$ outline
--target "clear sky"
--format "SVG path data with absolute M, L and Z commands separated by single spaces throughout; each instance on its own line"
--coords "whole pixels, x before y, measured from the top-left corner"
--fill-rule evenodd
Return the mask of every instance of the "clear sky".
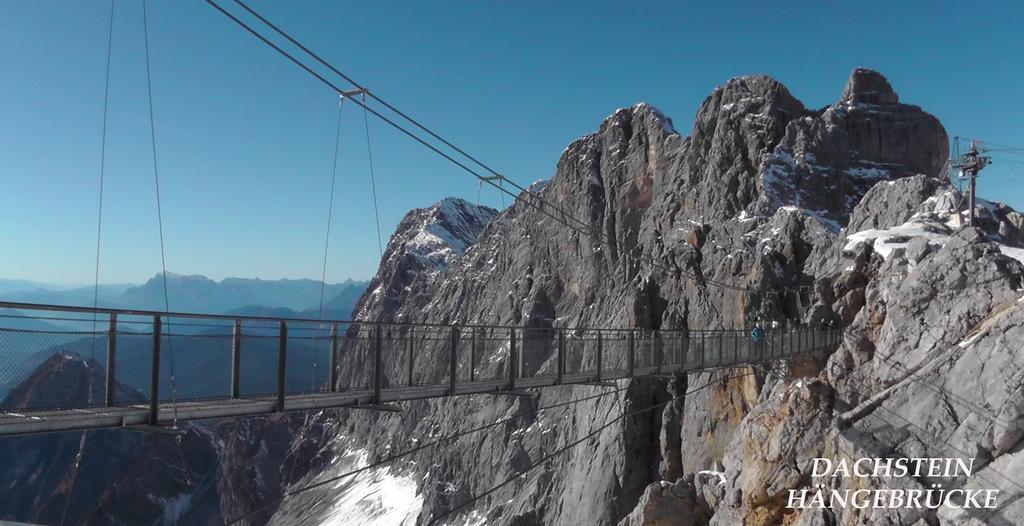
M 837 99 L 850 69 L 867 66 L 885 73 L 904 102 L 918 104 L 941 119 L 951 135 L 980 137 L 996 144 L 1024 147 L 1024 50 L 1018 29 L 1024 10 L 1017 1 L 977 6 L 962 2 L 642 2 L 252 2 L 256 8 L 388 101 L 428 124 L 522 185 L 552 175 L 559 154 L 572 139 L 592 131 L 614 109 L 644 100 L 661 108 L 685 134 L 701 101 L 715 87 L 734 75 L 766 73 L 780 80 L 809 107 L 821 107 Z M 199 0 L 153 1 L 149 4 L 154 107 L 169 271 L 214 277 L 319 278 L 337 111 L 336 95 Z M 0 0 L 0 269 L 0 277 L 64 283 L 91 283 L 93 273 L 104 73 L 109 3 Z M 160 269 L 144 71 L 141 3 L 121 0 L 115 10 L 101 276 L 101 282 L 139 282 Z M 477 182 L 407 139 L 370 120 L 384 239 L 406 211 L 454 194 L 476 202 Z M 328 281 L 372 276 L 378 260 L 361 113 L 353 106 L 345 108 Z M 1023 155 L 1001 154 L 980 180 L 981 194 L 1024 209 L 1024 163 Z M 481 203 L 500 206 L 498 193 L 483 189 Z

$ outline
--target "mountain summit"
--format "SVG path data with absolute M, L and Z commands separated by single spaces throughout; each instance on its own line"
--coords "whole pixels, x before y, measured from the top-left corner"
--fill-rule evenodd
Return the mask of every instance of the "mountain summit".
M 356 303 L 355 313 L 371 311 L 380 316 L 378 320 L 390 319 L 387 313 L 396 305 L 402 303 L 407 298 L 413 298 L 434 278 L 445 271 L 475 243 L 481 233 L 499 212 L 491 208 L 472 204 L 462 199 L 448 197 L 427 208 L 413 209 L 405 215 L 389 240 L 376 275 L 367 287 L 368 292 Z M 368 319 L 357 315 L 356 319 Z

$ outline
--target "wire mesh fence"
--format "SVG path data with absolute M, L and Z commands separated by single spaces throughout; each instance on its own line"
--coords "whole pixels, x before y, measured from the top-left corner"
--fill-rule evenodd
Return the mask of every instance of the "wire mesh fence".
M 148 404 L 154 396 L 159 402 L 304 395 L 335 391 L 379 392 L 383 390 L 447 387 L 499 382 L 530 381 L 542 385 L 680 372 L 758 363 L 834 349 L 840 343 L 841 329 L 808 327 L 771 330 L 658 331 L 638 329 L 577 329 L 474 326 L 442 326 L 289 320 L 164 317 L 148 317 L 140 314 L 103 312 L 95 324 L 81 314 L 31 323 L 31 316 L 20 316 L 16 323 L 0 316 L 0 410 L 36 410 Z

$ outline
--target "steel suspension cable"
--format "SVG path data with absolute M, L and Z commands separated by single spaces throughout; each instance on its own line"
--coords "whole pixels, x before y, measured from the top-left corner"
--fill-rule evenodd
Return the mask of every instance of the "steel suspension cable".
M 331 226 L 333 214 L 333 208 L 340 139 L 342 109 L 342 105 L 339 99 L 339 103 L 336 127 L 336 136 L 334 148 L 328 210 L 326 225 L 321 284 L 318 321 L 323 320 L 323 309 L 326 281 L 325 283 Z
M 325 231 L 325 237 L 320 294 L 319 310 L 317 321 L 320 322 L 323 318 L 323 310 L 326 282 L 326 273 L 333 208 L 338 159 L 339 155 L 340 135 L 343 104 L 343 98 L 339 98 L 336 127 L 336 134 L 334 147 L 327 219 Z M 292 454 L 292 462 L 289 470 L 288 481 L 293 478 L 297 460 L 298 444 L 293 441 L 287 453 Z M 306 411 L 299 433 L 299 437 L 304 434 L 310 421 L 310 412 Z M 317 362 L 315 356 L 311 368 L 311 383 L 310 390 L 313 391 L 315 387 L 315 378 Z M 314 336 L 314 341 L 316 345 L 317 354 L 319 354 L 320 345 L 319 332 L 323 325 L 318 323 L 318 328 Z M 334 352 L 333 347 L 330 352 Z
M 98 305 L 98 284 L 100 268 L 100 249 L 102 221 L 105 169 L 105 159 L 110 77 L 112 50 L 112 33 L 114 14 L 115 0 L 111 0 L 108 28 L 104 90 L 103 101 L 103 113 L 101 129 L 101 145 L 96 243 L 95 271 L 94 276 L 94 310 Z M 83 430 L 80 439 L 67 494 L 66 494 L 59 524 L 64 525 L 77 478 L 77 474 L 82 459 L 88 431 Z M 98 313 L 94 311 L 92 317 L 91 346 L 89 369 L 95 362 L 95 348 L 97 317 Z M 92 406 L 93 398 L 93 391 L 91 383 L 87 388 L 87 395 L 88 405 Z
M 112 29 L 114 13 L 115 0 L 111 0 L 106 57 L 105 77 L 103 103 L 103 113 L 101 131 L 101 148 L 98 199 L 97 226 L 96 236 L 93 309 L 98 308 L 98 286 L 100 271 L 101 238 L 103 211 L 105 170 L 105 163 L 109 94 L 112 48 Z M 90 359 L 95 361 L 95 335 L 93 334 Z M 92 329 L 95 333 L 97 322 L 97 313 L 93 312 Z
M 155 135 L 155 123 L 153 105 L 148 26 L 147 0 L 143 0 L 142 4 L 146 83 L 153 167 L 157 213 L 164 300 L 167 317 L 167 341 L 170 371 L 170 382 L 173 412 L 173 427 L 177 429 L 178 421 L 178 414 L 176 390 L 175 362 L 173 349 L 167 277 L 164 234 L 160 190 L 157 150 Z M 179 433 L 176 438 L 180 447 L 181 437 Z M 159 397 L 159 393 L 151 393 L 151 397 Z
M 279 497 L 269 501 L 239 517 L 229 520 L 227 524 L 234 524 L 244 520 L 288 498 L 331 483 L 381 466 L 416 453 L 450 441 L 456 440 L 462 437 L 504 425 L 520 418 L 514 415 L 494 422 L 442 437 L 396 454 L 387 457 L 367 465 L 299 488 L 283 494 Z M 537 408 L 534 412 L 568 406 L 614 394 L 627 390 L 628 386 L 606 391 L 601 393 Z
M 483 492 L 472 497 L 442 514 L 432 518 L 427 524 L 432 525 L 494 492 L 516 480 L 524 477 L 528 473 L 537 467 L 589 440 L 613 425 L 621 419 L 655 410 L 723 381 L 728 381 L 752 375 L 752 371 L 721 379 L 713 379 L 700 386 L 668 400 L 630 411 L 625 411 L 619 415 L 609 420 L 586 435 L 564 446 L 532 463 L 525 469 Z
M 519 199 L 517 194 L 503 187 L 500 181 L 507 181 L 513 187 L 532 196 L 527 201 L 528 206 L 532 206 L 542 214 L 601 244 L 613 245 L 599 229 L 594 229 L 578 218 L 569 215 L 559 207 L 551 203 L 547 203 L 536 194 L 498 174 L 494 177 L 486 177 L 424 139 L 357 99 L 351 99 L 369 113 L 374 115 L 397 130 L 446 159 L 465 171 L 513 198 L 514 202 Z M 344 90 L 264 36 L 212 0 L 205 1 L 238 25 L 289 60 L 337 92 L 343 92 Z M 626 254 L 625 257 L 647 262 L 653 266 L 697 282 L 702 287 L 710 284 L 720 288 L 742 292 L 759 293 L 763 291 L 703 277 L 657 260 L 643 253 L 638 256 Z M 807 290 L 809 286 L 790 287 L 783 290 Z M 457 147 L 451 146 L 454 150 L 460 151 Z M 405 114 L 396 111 L 400 116 Z M 428 134 L 436 136 L 428 130 Z M 438 139 L 447 144 L 443 139 Z M 465 156 L 472 160 L 471 156 Z
M 373 200 L 374 213 L 379 254 L 382 259 L 383 254 L 381 230 L 378 205 L 378 200 L 375 186 L 375 177 L 368 119 L 368 108 L 365 102 L 366 93 L 365 90 L 362 94 L 363 100 L 361 104 L 364 110 L 364 120 L 369 169 L 371 181 L 371 189 Z

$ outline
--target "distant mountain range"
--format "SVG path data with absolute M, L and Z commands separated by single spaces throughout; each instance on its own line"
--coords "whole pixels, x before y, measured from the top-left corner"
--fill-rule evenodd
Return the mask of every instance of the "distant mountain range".
M 318 316 L 321 298 L 321 282 L 308 279 L 265 280 L 257 278 L 226 278 L 218 282 L 202 275 L 168 274 L 167 288 L 170 310 L 182 312 L 258 314 L 289 316 Z M 0 280 L 0 300 L 34 303 L 92 306 L 94 287 L 71 287 L 20 280 Z M 165 310 L 163 277 L 158 274 L 143 284 L 101 285 L 99 291 L 99 305 L 104 307 L 155 310 Z M 324 317 L 348 318 L 356 301 L 365 289 L 368 282 L 348 280 L 341 283 L 327 284 L 323 289 Z

